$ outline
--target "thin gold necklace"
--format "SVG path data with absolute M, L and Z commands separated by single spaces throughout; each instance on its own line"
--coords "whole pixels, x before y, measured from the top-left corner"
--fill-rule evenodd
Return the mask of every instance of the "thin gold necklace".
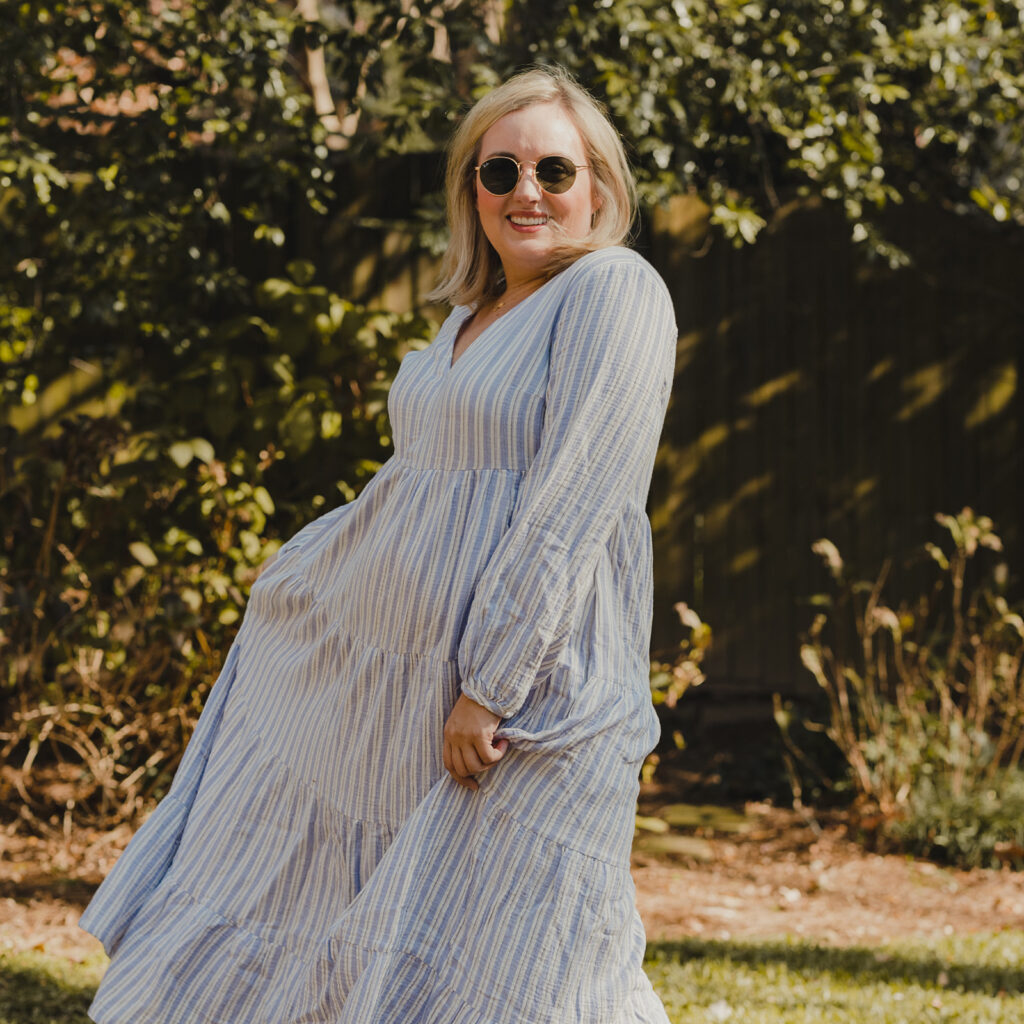
M 535 285 L 531 283 L 522 296 L 510 305 L 508 304 L 509 296 L 509 290 L 506 291 L 499 300 L 493 303 L 493 308 L 495 315 L 499 317 L 525 299 L 540 287 L 539 283 Z

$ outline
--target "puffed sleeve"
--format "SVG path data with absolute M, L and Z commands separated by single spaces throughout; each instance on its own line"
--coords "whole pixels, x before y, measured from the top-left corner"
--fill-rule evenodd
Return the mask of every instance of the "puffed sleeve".
M 544 426 L 539 449 L 522 482 L 511 523 L 478 582 L 458 652 L 462 693 L 507 719 L 521 707 L 533 685 L 550 674 L 571 633 L 575 615 L 590 586 L 599 555 L 625 509 L 632 503 L 644 509 L 673 374 L 676 330 L 671 302 L 664 284 L 651 267 L 636 254 L 622 249 L 595 253 L 569 268 L 566 295 L 553 323 Z

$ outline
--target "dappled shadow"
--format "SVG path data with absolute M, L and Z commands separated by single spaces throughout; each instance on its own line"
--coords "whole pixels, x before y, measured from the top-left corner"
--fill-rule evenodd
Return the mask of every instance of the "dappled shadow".
M 819 976 L 825 973 L 841 974 L 864 983 L 900 983 L 917 985 L 925 988 L 948 989 L 991 996 L 1024 992 L 1024 981 L 1019 967 L 986 965 L 959 962 L 923 948 L 919 956 L 906 951 L 894 952 L 882 948 L 836 947 L 781 941 L 739 941 L 692 939 L 648 943 L 648 960 L 684 963 L 697 959 L 714 960 L 756 967 L 771 964 L 784 966 L 789 972 L 810 976 Z
M 1020 342 L 1024 247 L 1006 230 L 932 209 L 911 206 L 892 215 L 889 234 L 913 253 L 914 265 L 900 272 L 864 259 L 849 241 L 849 226 L 833 211 L 804 205 L 784 210 L 756 245 L 737 251 L 718 241 L 702 260 L 690 258 L 667 223 L 652 231 L 649 254 L 673 293 L 680 333 L 676 380 L 651 497 L 656 555 L 655 649 L 669 650 L 682 635 L 672 604 L 685 599 L 712 626 L 715 639 L 704 667 L 715 686 L 701 687 L 691 699 L 736 722 L 743 700 L 760 701 L 769 722 L 772 690 L 791 696 L 816 693 L 816 684 L 799 663 L 799 638 L 812 619 L 811 598 L 826 588 L 827 575 L 810 545 L 822 536 L 833 540 L 858 574 L 873 576 L 888 556 L 894 559 L 893 585 L 922 592 L 922 566 L 903 567 L 906 556 L 941 537 L 933 515 L 969 506 L 994 518 L 1013 566 L 1021 564 L 1020 508 L 1024 505 L 1024 359 Z
M 17 902 L 23 902 L 34 899 L 49 900 L 58 900 L 82 909 L 87 905 L 98 887 L 99 882 L 89 882 L 79 879 L 53 875 L 42 872 L 32 872 L 16 879 L 8 878 L 0 878 L 0 899 L 11 899 Z

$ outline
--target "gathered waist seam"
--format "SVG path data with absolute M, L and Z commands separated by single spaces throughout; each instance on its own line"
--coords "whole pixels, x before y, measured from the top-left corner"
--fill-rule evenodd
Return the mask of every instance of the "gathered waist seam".
M 485 466 L 448 466 L 424 464 L 412 459 L 398 455 L 393 457 L 394 467 L 409 469 L 418 472 L 441 473 L 501 473 L 519 477 L 524 476 L 528 470 L 528 467 Z

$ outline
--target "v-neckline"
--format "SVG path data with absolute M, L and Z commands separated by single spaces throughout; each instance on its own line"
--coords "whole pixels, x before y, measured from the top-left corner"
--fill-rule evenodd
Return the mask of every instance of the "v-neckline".
M 453 333 L 450 350 L 446 353 L 448 372 L 454 371 L 455 367 L 483 337 L 487 335 L 489 331 L 499 323 L 502 317 L 498 317 L 484 328 L 465 348 L 456 359 L 455 350 L 463 329 L 467 327 L 474 316 L 476 311 L 469 309 L 457 325 Z
M 455 327 L 451 337 L 450 344 L 444 354 L 444 364 L 446 368 L 446 375 L 452 373 L 456 368 L 469 354 L 476 347 L 501 324 L 545 290 L 559 275 L 555 274 L 542 284 L 534 291 L 510 308 L 481 331 L 479 335 L 464 349 L 457 359 L 453 359 L 455 346 L 461 332 L 475 312 L 467 307 L 467 313 Z

